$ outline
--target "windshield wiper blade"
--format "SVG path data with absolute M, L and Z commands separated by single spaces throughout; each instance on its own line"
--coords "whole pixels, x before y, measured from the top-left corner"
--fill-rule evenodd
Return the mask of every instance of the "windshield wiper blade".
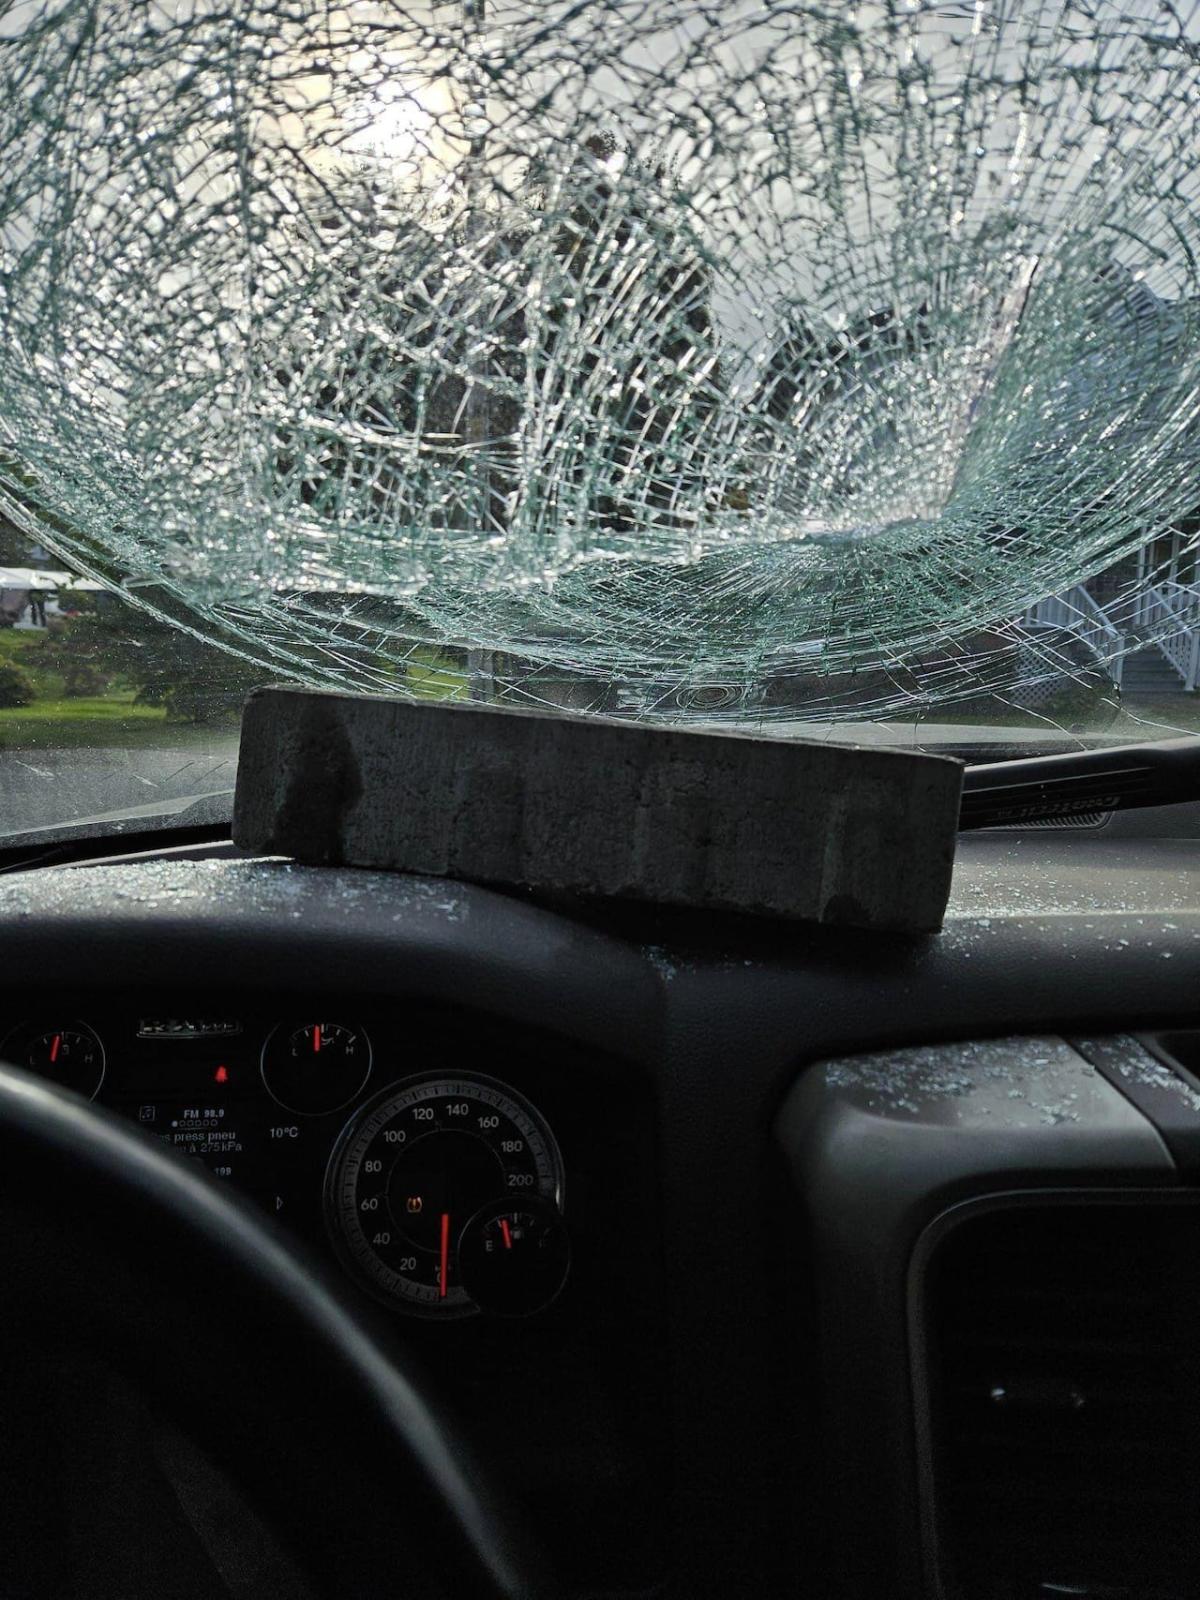
M 1156 806 L 1200 800 L 1200 737 L 1183 738 L 970 766 L 965 769 L 959 824 L 960 831 L 1073 816 L 1078 814 Z

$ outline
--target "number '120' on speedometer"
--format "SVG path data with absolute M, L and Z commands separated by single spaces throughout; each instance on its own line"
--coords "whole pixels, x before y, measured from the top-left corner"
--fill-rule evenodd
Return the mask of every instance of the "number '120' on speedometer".
M 428 1074 L 398 1082 L 363 1107 L 343 1130 L 331 1155 L 325 1189 L 327 1219 L 336 1249 L 350 1272 L 379 1298 L 417 1314 L 443 1317 L 471 1315 L 477 1308 L 458 1276 L 458 1249 L 463 1230 L 479 1210 L 499 1200 L 535 1197 L 561 1207 L 563 1179 L 561 1156 L 548 1125 L 532 1105 L 508 1085 L 480 1076 Z

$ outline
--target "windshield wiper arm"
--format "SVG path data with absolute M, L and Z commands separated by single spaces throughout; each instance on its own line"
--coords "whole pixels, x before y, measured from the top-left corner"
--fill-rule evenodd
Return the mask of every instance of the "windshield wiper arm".
M 1189 737 L 1103 749 L 968 766 L 965 771 L 959 823 L 960 831 L 1097 812 L 1155 806 L 1200 800 L 1200 738 Z

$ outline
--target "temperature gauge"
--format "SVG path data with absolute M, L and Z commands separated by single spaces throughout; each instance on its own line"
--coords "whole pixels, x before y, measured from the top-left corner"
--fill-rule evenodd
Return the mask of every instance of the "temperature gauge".
M 369 1040 L 363 1028 L 347 1023 L 311 1021 L 300 1024 L 280 1024 L 267 1038 L 262 1057 L 262 1080 L 273 1098 L 285 1109 L 303 1115 L 324 1115 L 342 1108 L 361 1093 L 371 1072 L 372 1054 Z
M 558 1296 L 567 1278 L 570 1262 L 569 1238 L 561 1215 L 554 1203 L 530 1197 L 515 1205 L 508 1199 L 488 1204 L 474 1215 L 464 1229 L 457 1249 L 462 1288 L 482 1311 L 504 1316 L 527 1316 L 543 1310 Z
M 94 1098 L 100 1087 L 105 1072 L 105 1053 L 98 1035 L 85 1023 L 73 1021 L 47 1026 L 38 1023 L 26 1024 L 16 1030 L 5 1040 L 1 1055 L 42 1077 L 89 1099 Z

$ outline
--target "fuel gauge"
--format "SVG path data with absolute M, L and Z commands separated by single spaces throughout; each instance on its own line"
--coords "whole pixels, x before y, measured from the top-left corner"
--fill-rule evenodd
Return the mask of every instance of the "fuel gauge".
M 570 1263 L 570 1241 L 560 1212 L 551 1201 L 528 1196 L 515 1203 L 507 1198 L 487 1204 L 469 1220 L 460 1238 L 458 1254 L 461 1287 L 482 1311 L 511 1317 L 531 1315 L 548 1307 L 557 1297 L 566 1281 Z

